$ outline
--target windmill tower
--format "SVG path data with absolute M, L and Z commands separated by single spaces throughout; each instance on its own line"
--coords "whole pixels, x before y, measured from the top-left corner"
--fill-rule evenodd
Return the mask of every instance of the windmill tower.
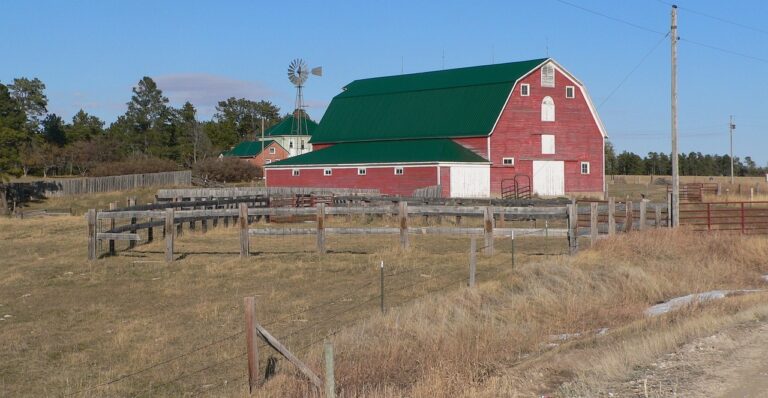
M 294 107 L 293 118 L 291 128 L 291 136 L 289 139 L 289 151 L 292 156 L 303 153 L 304 148 L 297 148 L 297 140 L 301 137 L 308 135 L 308 129 L 303 96 L 303 88 L 310 74 L 317 76 L 322 76 L 322 67 L 308 68 L 307 64 L 303 59 L 297 58 L 290 63 L 288 69 L 288 76 L 289 80 L 296 88 L 295 109 Z

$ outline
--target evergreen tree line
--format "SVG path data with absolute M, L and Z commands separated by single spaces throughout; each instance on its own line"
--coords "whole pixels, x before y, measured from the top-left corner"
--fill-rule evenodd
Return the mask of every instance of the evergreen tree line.
M 143 164 L 166 169 L 190 168 L 199 161 L 210 158 L 244 140 L 252 139 L 260 131 L 262 118 L 266 129 L 282 120 L 279 108 L 267 100 L 255 101 L 243 98 L 229 98 L 218 102 L 213 120 L 199 122 L 196 108 L 188 101 L 178 109 L 169 105 L 169 101 L 150 77 L 143 77 L 132 90 L 133 94 L 124 113 L 108 126 L 101 120 L 82 109 L 69 121 L 47 110 L 48 100 L 45 93 L 45 84 L 38 79 L 17 78 L 10 84 L 0 84 L 0 176 L 18 176 L 32 174 L 44 176 L 53 174 L 88 175 L 96 168 L 108 164 Z M 114 174 L 121 174 L 121 170 L 114 170 Z
M 617 155 L 611 143 L 606 141 L 605 150 L 605 169 L 607 175 L 671 175 L 672 166 L 671 155 L 666 153 L 649 152 L 644 158 L 632 152 L 624 151 Z M 731 159 L 729 155 L 705 155 L 700 152 L 691 152 L 687 154 L 678 154 L 679 175 L 690 176 L 730 176 L 730 165 Z M 734 176 L 764 176 L 768 171 L 768 167 L 760 167 L 747 155 L 743 160 L 734 156 Z

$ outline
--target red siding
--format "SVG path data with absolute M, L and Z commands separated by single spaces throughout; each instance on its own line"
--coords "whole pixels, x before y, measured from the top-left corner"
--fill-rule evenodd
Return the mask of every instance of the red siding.
M 416 188 L 437 185 L 437 166 L 425 166 L 405 167 L 403 175 L 394 175 L 394 166 L 390 167 L 367 167 L 365 176 L 357 176 L 357 168 L 332 168 L 332 176 L 323 176 L 323 169 L 300 169 L 300 176 L 292 176 L 292 169 L 266 169 L 267 187 L 302 187 L 379 189 L 382 194 L 410 196 Z
M 269 146 L 265 147 L 263 152 L 252 158 L 245 158 L 248 162 L 256 166 L 262 167 L 267 159 L 271 160 L 271 162 L 276 162 L 285 159 L 289 157 L 289 153 L 280 145 L 273 141 Z M 275 150 L 275 154 L 269 154 L 269 148 L 274 146 Z
M 540 69 L 519 82 L 530 84 L 530 97 L 520 97 L 519 84 L 515 87 L 491 137 L 491 189 L 493 194 L 499 194 L 502 179 L 511 178 L 516 174 L 532 175 L 532 160 L 563 160 L 565 169 L 565 193 L 594 192 L 603 192 L 603 139 L 596 121 L 591 114 L 588 104 L 577 84 L 556 70 L 554 88 L 541 87 Z M 555 122 L 541 122 L 541 102 L 545 96 L 551 96 L 555 105 Z M 555 155 L 541 155 L 541 134 L 553 134 L 555 138 Z M 590 161 L 591 173 L 583 176 L 580 171 L 580 161 Z M 515 157 L 515 167 L 502 166 L 502 157 Z M 575 98 L 569 99 L 565 97 L 566 86 L 575 86 Z
M 471 150 L 480 156 L 486 159 L 488 158 L 488 137 L 468 137 L 466 138 L 462 138 L 454 139 L 455 142 Z
M 319 150 L 324 148 L 329 147 L 334 144 L 313 144 L 312 149 L 314 151 Z

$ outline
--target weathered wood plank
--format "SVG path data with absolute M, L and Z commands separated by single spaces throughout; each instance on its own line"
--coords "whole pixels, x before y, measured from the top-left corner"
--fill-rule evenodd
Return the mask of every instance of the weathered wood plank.
M 271 346 L 290 362 L 294 365 L 318 388 L 322 388 L 322 382 L 320 378 L 306 365 L 296 357 L 284 346 L 265 329 L 256 322 L 255 327 L 263 338 L 265 342 Z
M 102 232 L 98 232 L 97 235 L 97 239 L 102 240 L 108 240 L 113 241 L 117 240 L 132 241 L 139 241 L 142 239 L 138 233 L 118 233 Z

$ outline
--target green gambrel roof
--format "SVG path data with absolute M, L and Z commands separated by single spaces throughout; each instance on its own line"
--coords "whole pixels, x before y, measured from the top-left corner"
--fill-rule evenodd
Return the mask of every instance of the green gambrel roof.
M 295 118 L 293 115 L 289 115 L 279 123 L 265 130 L 264 135 L 267 136 L 273 136 L 292 135 L 292 129 Z M 305 123 L 302 129 L 302 135 L 312 135 L 318 126 L 317 123 L 307 118 L 302 118 L 301 121 Z
M 222 153 L 223 156 L 228 157 L 250 157 L 257 156 L 262 150 L 262 141 L 245 141 L 240 143 L 233 148 L 229 150 Z M 276 141 L 273 140 L 264 140 L 263 144 L 263 148 L 266 148 L 270 145 Z
M 266 167 L 321 165 L 374 163 L 419 163 L 454 162 L 487 163 L 487 160 L 450 139 L 425 139 L 421 140 L 413 140 L 362 142 L 355 142 L 336 144 L 329 147 L 285 159 L 271 164 Z
M 486 136 L 490 133 L 516 80 L 528 73 L 548 59 L 536 59 L 525 61 L 358 80 L 354 81 L 345 87 L 345 91 L 334 97 L 313 135 L 311 143 L 328 143 L 376 140 Z

